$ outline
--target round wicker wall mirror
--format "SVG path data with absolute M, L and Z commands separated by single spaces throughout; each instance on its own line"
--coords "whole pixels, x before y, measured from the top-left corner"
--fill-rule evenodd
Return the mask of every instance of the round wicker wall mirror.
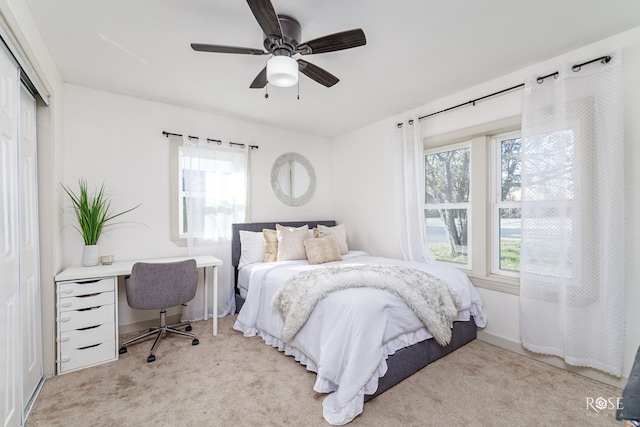
M 290 206 L 299 206 L 308 202 L 311 198 L 315 190 L 316 182 L 315 172 L 310 162 L 303 156 L 297 153 L 285 153 L 276 159 L 271 170 L 271 184 L 274 192 L 280 201 Z

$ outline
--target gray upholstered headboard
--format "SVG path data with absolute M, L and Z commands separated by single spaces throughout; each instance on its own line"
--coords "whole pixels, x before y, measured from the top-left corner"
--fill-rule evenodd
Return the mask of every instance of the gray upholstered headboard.
M 337 224 L 333 219 L 328 221 L 306 221 L 284 222 L 272 222 L 250 223 L 242 223 L 232 224 L 232 264 L 235 270 L 238 266 L 241 253 L 241 245 L 239 231 L 242 230 L 260 232 L 264 229 L 275 229 L 277 224 L 292 227 L 299 227 L 307 224 L 311 228 L 316 227 L 318 224 L 328 226 L 334 226 Z

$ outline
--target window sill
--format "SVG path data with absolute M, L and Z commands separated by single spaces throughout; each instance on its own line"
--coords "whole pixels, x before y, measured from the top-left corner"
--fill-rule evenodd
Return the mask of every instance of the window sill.
M 474 276 L 471 274 L 467 274 L 467 275 L 471 281 L 476 287 L 515 295 L 519 295 L 519 278 L 512 278 L 496 276 Z
M 216 242 L 212 240 L 207 240 L 200 238 L 193 238 L 192 241 L 192 245 L 195 246 L 209 246 L 215 244 Z M 171 239 L 173 243 L 177 246 L 182 247 L 188 247 L 188 240 L 189 239 L 180 237 L 181 238 L 173 238 Z
M 179 247 L 187 247 L 187 239 L 185 238 L 178 238 L 172 237 L 171 239 L 174 244 Z

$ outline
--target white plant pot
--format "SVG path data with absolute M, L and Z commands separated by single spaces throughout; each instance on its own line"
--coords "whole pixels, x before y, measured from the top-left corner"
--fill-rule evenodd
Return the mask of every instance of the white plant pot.
M 83 250 L 82 265 L 85 266 L 95 266 L 99 264 L 99 250 L 98 245 L 85 245 Z

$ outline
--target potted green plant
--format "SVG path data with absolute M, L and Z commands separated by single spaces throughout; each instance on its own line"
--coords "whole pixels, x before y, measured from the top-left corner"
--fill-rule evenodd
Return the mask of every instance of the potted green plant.
M 98 265 L 99 260 L 98 241 L 103 230 L 107 226 L 112 224 L 108 223 L 115 218 L 136 209 L 139 205 L 127 210 L 117 213 L 110 213 L 111 202 L 105 193 L 104 184 L 102 184 L 98 191 L 92 195 L 89 194 L 86 181 L 83 179 L 79 179 L 79 193 L 77 194 L 70 188 L 61 183 L 61 185 L 71 200 L 78 223 L 78 227 L 73 226 L 80 232 L 84 240 L 83 266 L 91 266 Z

